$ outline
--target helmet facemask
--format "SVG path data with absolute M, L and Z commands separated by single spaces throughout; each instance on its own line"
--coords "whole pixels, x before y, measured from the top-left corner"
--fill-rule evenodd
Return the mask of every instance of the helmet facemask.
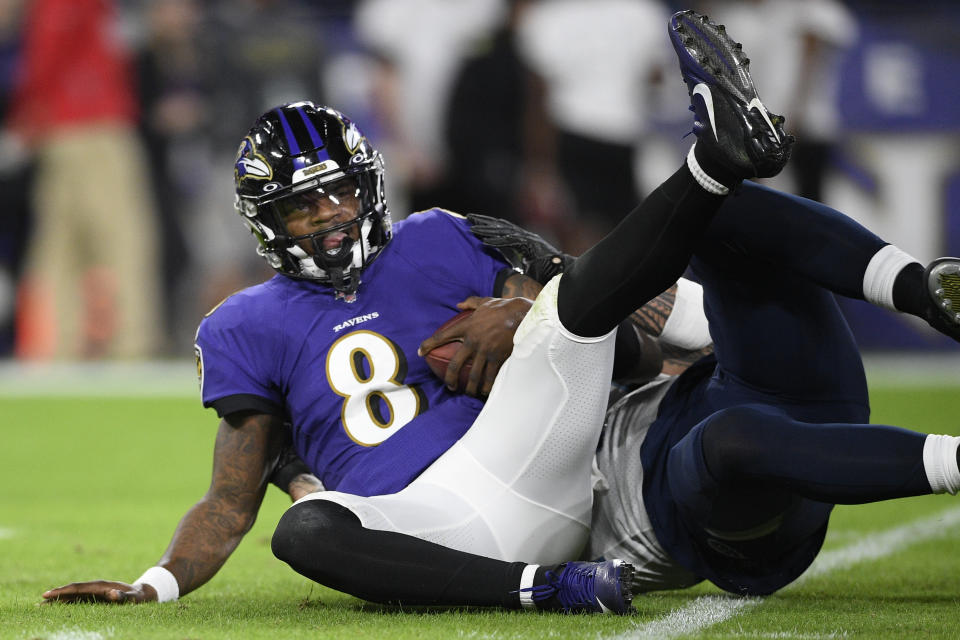
M 353 299 L 360 282 L 360 273 L 378 254 L 390 237 L 390 217 L 383 200 L 382 162 L 379 158 L 364 170 L 345 174 L 339 171 L 329 176 L 322 176 L 299 183 L 267 201 L 245 209 L 250 212 L 256 211 L 255 220 L 245 213 L 248 223 L 261 244 L 259 251 L 272 267 L 294 277 L 319 281 L 336 289 L 340 298 Z M 302 232 L 305 221 L 318 206 L 338 209 L 328 222 L 315 231 Z
M 307 102 L 295 102 L 275 108 L 259 118 L 240 145 L 235 166 L 237 192 L 236 207 L 259 242 L 258 252 L 273 269 L 290 277 L 317 281 L 335 289 L 339 298 L 354 301 L 362 272 L 380 253 L 392 236 L 390 214 L 385 202 L 382 158 L 353 123 L 337 110 Z

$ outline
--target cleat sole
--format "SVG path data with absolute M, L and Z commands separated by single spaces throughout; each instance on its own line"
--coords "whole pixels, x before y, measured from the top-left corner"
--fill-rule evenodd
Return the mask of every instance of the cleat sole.
M 954 311 L 960 308 L 960 261 L 953 259 L 940 259 L 931 265 L 928 283 L 931 294 L 938 305 L 944 312 L 945 319 L 954 324 L 960 326 L 960 314 Z

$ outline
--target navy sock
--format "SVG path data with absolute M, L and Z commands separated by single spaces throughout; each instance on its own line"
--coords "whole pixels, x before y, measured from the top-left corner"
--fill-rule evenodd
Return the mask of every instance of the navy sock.
M 895 278 L 892 292 L 894 306 L 901 311 L 922 317 L 928 302 L 928 298 L 923 279 L 925 267 L 917 262 L 905 266 Z

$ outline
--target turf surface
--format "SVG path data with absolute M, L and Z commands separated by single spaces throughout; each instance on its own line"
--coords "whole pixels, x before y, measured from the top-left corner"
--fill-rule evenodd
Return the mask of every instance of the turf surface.
M 925 637 L 954 639 L 960 592 L 960 534 L 949 518 L 956 518 L 960 502 L 947 495 L 836 509 L 825 550 L 848 562 L 805 579 L 774 596 L 750 601 L 727 598 L 711 586 L 642 596 L 636 600 L 637 614 L 628 617 L 555 615 L 475 610 L 409 610 L 371 605 L 315 585 L 299 577 L 271 556 L 268 537 L 289 500 L 271 487 L 259 521 L 221 572 L 206 586 L 176 603 L 141 606 L 69 605 L 38 606 L 42 591 L 71 581 L 101 578 L 131 581 L 160 557 L 183 510 L 202 495 L 208 484 L 216 417 L 200 408 L 195 398 L 0 397 L 0 638 L 76 640 L 111 638 L 478 638 L 686 637 L 739 638 Z M 956 418 L 960 395 L 957 388 L 882 388 L 873 389 L 873 422 L 901 425 L 931 432 L 960 434 Z M 903 529 L 876 559 L 849 561 L 875 534 Z

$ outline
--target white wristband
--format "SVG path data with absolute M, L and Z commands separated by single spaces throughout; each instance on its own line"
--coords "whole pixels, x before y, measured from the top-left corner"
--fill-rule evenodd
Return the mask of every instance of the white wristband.
M 666 343 L 689 350 L 698 350 L 706 347 L 712 343 L 708 323 L 703 306 L 703 287 L 697 283 L 681 277 L 677 283 L 677 290 L 673 308 L 665 323 L 659 339 Z
M 134 586 L 147 585 L 151 586 L 157 591 L 157 602 L 164 602 L 177 600 L 179 596 L 179 586 L 175 577 L 170 571 L 163 567 L 158 566 L 154 566 L 145 571 L 144 574 L 133 583 Z

